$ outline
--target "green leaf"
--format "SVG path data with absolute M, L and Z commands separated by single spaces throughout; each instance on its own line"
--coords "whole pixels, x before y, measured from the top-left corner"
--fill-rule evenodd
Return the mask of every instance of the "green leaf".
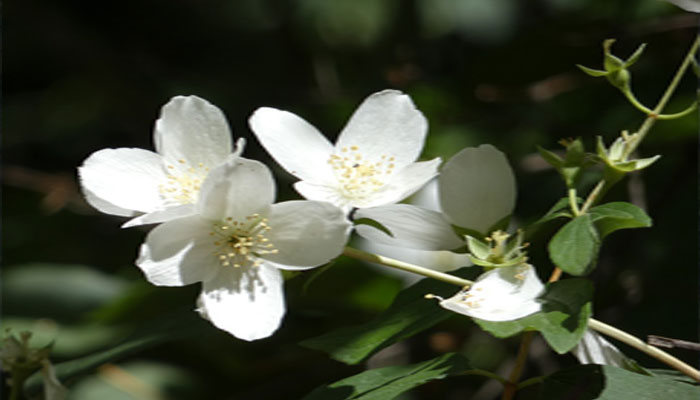
M 624 202 L 613 202 L 594 207 L 588 211 L 602 239 L 616 230 L 633 228 L 650 227 L 652 224 L 652 220 L 642 209 L 630 203 Z
M 404 392 L 430 381 L 447 377 L 458 374 L 470 368 L 468 360 L 459 354 L 449 353 L 442 356 L 421 363 L 372 369 L 316 389 L 302 399 L 307 400 L 385 400 L 392 399 Z
M 424 279 L 399 293 L 390 307 L 373 320 L 363 325 L 342 328 L 314 338 L 308 339 L 300 343 L 302 346 L 326 352 L 334 359 L 349 364 L 356 364 L 382 349 L 392 344 L 421 332 L 450 317 L 453 313 L 440 307 L 437 302 L 427 300 L 423 297 L 429 293 L 453 295 L 455 291 L 455 285 L 431 279 Z M 456 275 L 473 279 L 473 276 L 466 277 L 464 272 L 472 272 L 468 275 L 475 275 L 474 268 L 467 268 L 459 271 Z
M 625 61 L 624 65 L 625 67 L 629 67 L 631 66 L 638 61 L 646 47 L 647 43 L 644 43 L 639 46 L 631 56 Z
M 600 238 L 593 224 L 591 216 L 587 214 L 576 217 L 566 224 L 557 232 L 549 243 L 548 248 L 549 256 L 553 263 L 567 273 L 578 276 L 588 274 L 595 266 L 595 261 L 600 245 Z
M 486 259 L 491 253 L 491 249 L 489 245 L 477 239 L 470 236 L 466 236 L 469 251 L 471 254 L 480 259 Z
M 190 310 L 168 315 L 143 328 L 140 333 L 136 334 L 130 339 L 114 347 L 80 358 L 60 363 L 54 366 L 57 378 L 61 382 L 89 372 L 102 364 L 119 359 L 148 348 L 170 341 L 196 335 L 211 329 L 210 324 Z M 26 380 L 23 388 L 27 397 L 36 396 L 42 389 L 43 381 L 40 373 L 36 373 Z
M 642 375 L 612 366 L 589 364 L 563 369 L 545 378 L 542 384 L 538 399 L 543 400 L 574 399 L 583 400 L 629 400 L 650 399 L 697 400 L 700 396 L 700 388 L 686 383 L 670 380 L 666 378 Z
M 569 197 L 564 197 L 557 201 L 550 209 L 547 213 L 532 224 L 532 225 L 536 225 L 544 223 L 561 217 L 572 218 L 572 216 L 569 210 Z M 579 205 L 584 201 L 580 198 L 577 198 L 577 202 Z
M 590 281 L 580 278 L 574 278 L 548 284 L 545 293 L 541 298 L 543 305 L 542 311 L 514 321 L 496 322 L 473 319 L 481 328 L 500 338 L 512 336 L 524 330 L 534 330 L 539 331 L 554 350 L 561 354 L 568 352 L 580 341 L 592 312 L 591 301 L 593 294 L 593 286 Z

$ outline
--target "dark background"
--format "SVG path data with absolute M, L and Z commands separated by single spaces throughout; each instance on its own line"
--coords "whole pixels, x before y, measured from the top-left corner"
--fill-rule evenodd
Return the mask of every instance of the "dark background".
M 672 77 L 696 31 L 697 17 L 662 1 L 558 0 L 412 0 L 400 1 L 342 0 L 140 1 L 102 2 L 25 0 L 4 2 L 2 238 L 2 327 L 33 330 L 38 344 L 55 339 L 55 363 L 111 346 L 139 327 L 177 312 L 190 315 L 199 288 L 156 288 L 147 284 L 133 263 L 145 229 L 120 230 L 120 219 L 99 214 L 84 203 L 76 185 L 76 168 L 92 152 L 107 147 L 152 147 L 152 127 L 162 105 L 175 95 L 197 94 L 222 108 L 236 137 L 247 138 L 246 157 L 264 160 L 277 174 L 280 199 L 298 198 L 289 185 L 295 181 L 264 153 L 247 126 L 247 118 L 260 105 L 295 111 L 333 139 L 358 104 L 369 94 L 389 87 L 406 91 L 430 121 L 430 133 L 423 157 L 447 159 L 462 148 L 491 142 L 507 154 L 518 175 L 519 198 L 515 217 L 524 224 L 533 221 L 564 194 L 563 184 L 536 154 L 535 145 L 559 150 L 558 139 L 581 136 L 591 152 L 598 134 L 611 142 L 622 129 L 636 130 L 643 119 L 604 79 L 591 79 L 574 67 L 577 63 L 600 68 L 602 39 L 618 38 L 614 51 L 625 58 L 642 42 L 649 43 L 646 54 L 633 68 L 633 88 L 640 99 L 652 108 Z M 362 366 L 348 367 L 295 343 L 337 327 L 366 321 L 389 304 L 402 283 L 354 261 L 342 260 L 303 291 L 304 277 L 291 280 L 287 288 L 289 311 L 282 328 L 271 338 L 248 344 L 209 327 L 200 334 L 140 352 L 68 384 L 75 399 L 169 398 L 298 399 L 315 387 L 363 370 Z M 618 232 L 605 241 L 598 268 L 591 277 L 596 282 L 595 317 L 644 338 L 648 333 L 696 341 L 698 324 L 697 195 L 697 116 L 680 120 L 658 123 L 641 147 L 641 156 L 663 155 L 653 167 L 619 185 L 607 199 L 631 201 L 645 208 L 655 221 L 653 229 Z M 519 339 L 495 340 L 458 316 L 412 339 L 396 350 L 395 360 L 418 362 L 448 351 L 462 351 L 476 366 L 508 374 Z M 495 398 L 500 385 L 473 378 L 456 378 L 429 384 L 404 398 Z M 536 340 L 525 377 L 545 374 L 576 362 L 570 355 L 557 356 Z M 552 268 L 544 251 L 547 237 L 558 227 L 554 223 L 533 239 L 532 260 L 544 279 Z M 679 111 L 693 100 L 696 82 L 687 75 L 667 110 Z M 622 349 L 646 366 L 659 367 L 658 363 L 622 345 Z M 697 365 L 697 354 L 677 349 L 674 354 Z M 587 189 L 597 178 L 594 170 L 582 184 Z

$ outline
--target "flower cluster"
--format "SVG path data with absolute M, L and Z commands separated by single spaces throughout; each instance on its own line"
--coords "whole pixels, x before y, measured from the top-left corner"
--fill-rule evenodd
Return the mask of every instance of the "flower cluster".
M 151 283 L 161 286 L 179 286 L 202 282 L 202 291 L 198 300 L 198 312 L 216 326 L 243 340 L 265 339 L 278 329 L 285 312 L 283 270 L 305 270 L 326 264 L 341 254 L 355 222 L 368 219 L 383 227 L 356 223 L 355 232 L 374 243 L 386 244 L 427 260 L 437 256 L 451 260 L 449 269 L 475 262 L 483 255 L 474 246 L 478 238 L 495 237 L 494 231 L 512 212 L 515 201 L 515 181 L 505 156 L 491 145 L 464 149 L 445 164 L 438 178 L 439 204 L 429 208 L 400 203 L 438 175 L 439 158 L 418 162 L 427 132 L 427 121 L 408 96 L 392 89 L 370 95 L 357 109 L 333 145 L 309 123 L 289 112 L 265 107 L 257 109 L 250 118 L 250 126 L 260 143 L 286 171 L 300 179 L 293 187 L 307 200 L 275 203 L 276 189 L 272 173 L 263 163 L 241 157 L 244 143 L 240 138 L 234 148 L 227 121 L 220 110 L 201 98 L 177 96 L 164 106 L 154 129 L 155 152 L 129 148 L 100 150 L 88 157 L 78 171 L 86 200 L 103 213 L 131 217 L 123 227 L 157 223 L 144 240 L 136 264 Z M 518 318 L 540 310 L 536 299 L 544 287 L 523 256 L 515 261 L 491 263 L 473 286 L 440 303 L 445 308 L 477 318 L 498 321 Z M 470 254 L 450 251 L 464 247 L 468 242 Z M 469 234 L 456 235 L 454 226 Z

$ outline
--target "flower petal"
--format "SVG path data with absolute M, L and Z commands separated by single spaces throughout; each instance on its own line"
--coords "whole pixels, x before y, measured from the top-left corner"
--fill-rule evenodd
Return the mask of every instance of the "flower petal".
M 275 263 L 281 268 L 288 269 L 305 269 L 318 266 L 328 262 L 340 255 L 347 242 L 351 226 L 341 209 L 325 202 L 309 201 L 289 201 L 273 205 L 268 216 L 270 229 L 265 235 L 279 252 L 275 254 L 267 254 L 262 257 Z
M 696 0 L 665 0 L 667 1 L 674 4 L 679 7 L 684 9 L 684 10 L 696 13 L 700 13 L 700 1 Z
M 515 204 L 516 190 L 514 174 L 504 154 L 491 145 L 482 145 L 477 148 L 465 148 L 450 159 L 443 168 L 439 177 L 439 188 L 441 209 L 453 224 L 487 234 L 489 229 L 499 221 L 512 213 Z
M 165 203 L 159 191 L 159 186 L 166 182 L 166 177 L 161 156 L 150 151 L 134 148 L 121 148 L 119 149 L 104 149 L 91 154 L 79 169 L 80 181 L 88 201 L 98 209 L 105 212 L 124 210 L 132 210 L 142 212 L 150 212 L 165 208 Z M 108 207 L 109 203 L 115 207 Z
M 386 90 L 370 95 L 357 109 L 339 136 L 335 149 L 350 148 L 357 146 L 366 159 L 377 161 L 384 155 L 395 158 L 394 163 L 398 169 L 416 160 L 422 151 L 427 131 L 427 121 L 421 112 L 417 109 L 409 96 L 395 90 Z
M 259 267 L 245 268 L 223 268 L 215 278 L 204 282 L 202 292 L 199 299 L 200 309 L 198 310 L 202 316 L 208 319 L 218 328 L 226 331 L 240 339 L 250 341 L 268 337 L 278 329 L 285 312 L 285 306 L 283 288 L 283 279 L 279 270 L 263 263 Z
M 148 281 L 155 285 L 162 286 L 181 286 L 209 279 L 216 272 L 218 265 L 211 248 L 207 244 L 211 240 L 208 235 L 211 226 L 197 216 L 192 216 L 167 222 L 154 228 L 147 236 L 141 247 L 139 257 L 136 262 L 137 266 L 144 272 Z
M 462 291 L 450 298 L 441 301 L 440 305 L 449 310 L 476 318 L 491 321 L 507 321 L 521 318 L 541 310 L 541 305 L 536 298 L 543 292 L 544 286 L 537 276 L 533 267 L 527 264 L 523 264 L 518 266 L 497 268 L 482 274 L 468 291 Z
M 413 163 L 398 171 L 390 179 L 380 190 L 367 197 L 367 199 L 360 201 L 356 201 L 353 206 L 361 208 L 372 207 L 395 203 L 401 201 L 421 188 L 429 181 L 437 175 L 437 169 L 441 161 L 440 157 L 429 161 Z
M 125 216 L 130 217 L 138 214 L 138 212 L 118 207 L 115 205 L 95 195 L 85 187 L 83 185 L 82 191 L 85 198 L 88 203 L 93 207 L 100 211 L 100 212 L 112 215 Z
M 355 226 L 357 233 L 367 239 L 382 244 L 422 250 L 451 250 L 465 244 L 454 231 L 451 226 L 440 213 L 416 206 L 405 204 L 393 204 L 384 206 L 362 209 L 358 209 L 355 214 L 355 219 L 364 218 L 372 219 L 387 228 L 392 233 L 393 237 L 376 228 L 362 224 Z
M 445 272 L 453 271 L 465 266 L 471 266 L 472 264 L 467 254 L 458 253 L 442 250 L 438 251 L 424 250 L 418 250 L 410 248 L 385 245 L 375 241 L 361 240 L 359 247 L 368 252 L 438 271 Z M 392 268 L 383 267 L 383 270 L 403 272 Z M 420 278 L 420 276 L 407 272 L 404 273 L 406 274 Z
M 161 114 L 155 125 L 154 139 L 157 152 L 163 155 L 166 163 L 176 168 L 195 168 L 200 165 L 212 168 L 225 161 L 232 150 L 232 143 L 230 130 L 224 114 L 219 108 L 196 96 L 175 96 L 161 109 Z
M 274 201 L 276 188 L 273 177 L 269 169 L 263 164 L 257 161 L 243 158 L 234 158 L 221 165 L 210 172 L 201 187 L 197 208 L 200 214 L 205 218 L 212 220 L 221 220 L 227 217 L 243 218 L 254 213 L 266 213 L 268 208 Z
M 258 139 L 271 156 L 287 171 L 300 179 L 315 182 L 330 182 L 333 178 L 328 161 L 333 151 L 333 146 L 317 129 L 301 118 L 292 113 L 267 107 L 263 107 L 256 110 L 249 120 L 250 126 Z
M 409 199 L 409 203 L 430 210 L 441 212 L 439 203 L 438 180 L 434 177 L 420 189 Z
M 196 214 L 196 208 L 194 204 L 186 204 L 182 205 L 170 207 L 166 209 L 152 212 L 139 216 L 128 221 L 122 225 L 122 228 L 128 228 L 130 227 L 164 222 Z
M 586 329 L 578 345 L 571 351 L 581 364 L 593 364 L 610 365 L 622 368 L 626 368 L 630 365 L 627 357 L 617 348 L 594 331 L 590 329 Z
M 318 184 L 305 181 L 299 181 L 293 185 L 295 189 L 300 195 L 309 200 L 329 202 L 340 208 L 347 214 L 354 206 L 350 200 L 342 195 L 337 187 L 325 184 Z

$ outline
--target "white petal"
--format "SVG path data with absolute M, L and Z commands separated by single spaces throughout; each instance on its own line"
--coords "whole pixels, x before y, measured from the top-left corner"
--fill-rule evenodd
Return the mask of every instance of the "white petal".
M 203 283 L 203 288 L 199 301 L 201 307 L 198 311 L 218 328 L 226 331 L 240 339 L 250 341 L 268 337 L 278 329 L 285 311 L 285 306 L 283 290 L 283 279 L 280 271 L 263 263 L 260 267 L 242 268 L 225 268 L 213 279 Z
M 451 222 L 458 226 L 484 233 L 500 220 L 512 213 L 515 204 L 516 190 L 514 174 L 504 154 L 491 145 L 482 145 L 477 148 L 465 148 L 449 160 L 444 166 L 438 179 L 441 208 Z
M 571 352 L 574 354 L 581 364 L 591 364 L 610 365 L 622 368 L 628 368 L 627 357 L 617 348 L 594 331 L 590 329 L 586 329 L 579 343 Z
M 372 207 L 395 203 L 401 201 L 421 188 L 429 181 L 437 175 L 437 169 L 441 161 L 440 157 L 429 161 L 413 163 L 396 172 L 382 188 L 365 199 L 354 202 L 353 206 L 361 208 Z
M 197 216 L 193 216 L 167 222 L 154 228 L 147 236 L 141 247 L 139 257 L 136 263 L 145 274 L 148 281 L 155 285 L 162 286 L 181 286 L 209 279 L 216 271 L 219 266 L 213 252 L 213 245 L 209 246 L 211 239 L 208 235 L 211 227 Z
M 434 178 L 420 189 L 409 199 L 409 203 L 418 206 L 441 213 L 439 201 L 438 184 L 438 179 Z
M 357 109 L 339 136 L 336 146 L 337 149 L 358 147 L 360 153 L 370 160 L 379 160 L 382 155 L 395 158 L 394 163 L 398 169 L 416 160 L 422 151 L 427 131 L 427 121 L 423 115 L 415 106 L 409 96 L 395 90 L 385 90 L 369 96 Z
M 165 222 L 171 220 L 193 215 L 197 213 L 196 208 L 194 204 L 186 204 L 182 205 L 170 207 L 164 210 L 156 211 L 139 216 L 128 221 L 122 225 L 122 228 Z
M 125 216 L 130 217 L 138 214 L 138 212 L 118 207 L 113 204 L 108 202 L 105 200 L 98 197 L 88 190 L 87 188 L 83 187 L 82 190 L 84 196 L 86 200 L 91 206 L 104 213 L 112 215 Z
M 355 227 L 356 231 L 365 238 L 383 244 L 422 250 L 449 250 L 462 246 L 464 243 L 454 231 L 451 226 L 440 213 L 416 206 L 405 204 L 394 204 L 390 205 L 363 209 L 358 209 L 355 214 L 355 219 L 368 218 L 378 222 L 392 232 L 393 237 L 376 228 L 362 224 Z
M 162 209 L 166 206 L 159 191 L 159 186 L 167 181 L 161 156 L 150 151 L 133 148 L 121 148 L 119 149 L 104 149 L 91 154 L 79 169 L 80 182 L 86 195 L 87 200 L 97 208 L 102 211 L 132 210 L 142 212 L 149 212 Z M 110 203 L 114 208 L 106 206 Z
M 289 201 L 273 205 L 268 216 L 270 229 L 265 235 L 279 252 L 275 254 L 267 254 L 262 257 L 273 262 L 286 269 L 304 269 L 324 264 L 339 256 L 347 242 L 351 226 L 341 209 L 336 207 L 329 203 L 313 201 Z
M 462 291 L 450 298 L 441 301 L 440 305 L 449 310 L 476 318 L 491 321 L 507 321 L 521 318 L 541 310 L 541 305 L 536 298 L 543 292 L 544 286 L 537 276 L 533 266 L 526 264 L 520 266 L 497 268 L 482 274 L 468 291 Z
M 162 155 L 168 164 L 176 168 L 195 168 L 201 164 L 206 167 L 212 168 L 225 161 L 232 150 L 231 134 L 225 116 L 221 110 L 207 101 L 196 96 L 175 96 L 162 108 L 160 118 L 156 121 L 154 136 L 156 150 Z
M 416 250 L 411 248 L 386 245 L 380 244 L 374 241 L 361 240 L 359 247 L 368 252 L 394 259 L 438 271 L 445 272 L 453 271 L 462 267 L 472 265 L 468 255 L 449 251 Z M 397 271 L 392 268 L 381 267 L 385 270 Z M 407 272 L 405 273 L 420 278 L 420 276 Z
M 276 188 L 273 177 L 269 169 L 263 164 L 257 161 L 243 158 L 235 158 L 211 171 L 203 183 L 200 192 L 197 208 L 200 214 L 204 217 L 211 220 L 221 220 L 227 217 L 242 218 L 255 213 L 265 214 L 270 205 L 274 202 Z
M 691 12 L 700 13 L 700 1 L 698 0 L 667 0 L 667 1 L 676 5 L 679 7 Z
M 256 110 L 249 120 L 250 126 L 258 139 L 271 156 L 287 171 L 300 179 L 315 182 L 327 182 L 333 179 L 328 161 L 333 151 L 333 146 L 317 129 L 301 118 L 292 113 L 271 108 L 264 107 Z
M 309 200 L 329 202 L 342 209 L 347 213 L 352 209 L 353 205 L 351 201 L 341 195 L 338 188 L 335 186 L 324 184 L 317 184 L 306 181 L 299 181 L 293 185 L 295 189 L 300 195 Z

